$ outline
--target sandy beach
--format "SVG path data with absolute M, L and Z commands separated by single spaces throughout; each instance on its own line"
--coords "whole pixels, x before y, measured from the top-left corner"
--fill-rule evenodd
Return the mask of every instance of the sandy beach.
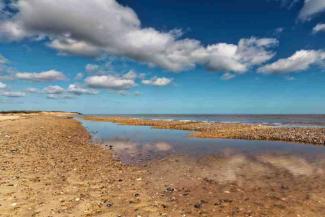
M 103 146 L 90 143 L 90 136 L 84 127 L 69 114 L 51 113 L 39 113 L 0 121 L 0 216 L 113 216 L 133 217 L 158 216 L 255 216 L 320 217 L 325 215 L 325 161 L 310 162 L 305 159 L 293 156 L 262 155 L 255 158 L 229 152 L 220 155 L 194 159 L 184 156 L 171 156 L 165 159 L 150 161 L 143 165 L 124 165 L 112 156 L 112 152 Z
M 213 123 L 193 121 L 165 120 L 151 120 L 138 118 L 114 116 L 108 116 L 104 117 L 100 116 L 85 116 L 84 120 L 91 120 L 116 123 L 126 125 L 151 126 L 155 128 L 183 130 L 192 131 L 191 136 L 203 138 L 214 138 L 235 139 L 258 140 L 283 141 L 321 145 L 325 145 L 325 128 L 317 128 L 277 127 L 254 124 L 230 123 L 219 123 L 215 122 Z

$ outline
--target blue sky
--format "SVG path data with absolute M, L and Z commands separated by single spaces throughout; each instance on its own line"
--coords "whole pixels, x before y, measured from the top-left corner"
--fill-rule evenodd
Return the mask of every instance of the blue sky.
M 204 1 L 186 0 L 175 1 L 167 0 L 134 0 L 81 0 L 29 0 L 7 1 L 1 0 L 0 8 L 0 110 L 57 110 L 76 111 L 84 113 L 267 113 L 324 113 L 325 109 L 325 0 L 252 0 L 248 1 L 234 0 L 208 0 Z

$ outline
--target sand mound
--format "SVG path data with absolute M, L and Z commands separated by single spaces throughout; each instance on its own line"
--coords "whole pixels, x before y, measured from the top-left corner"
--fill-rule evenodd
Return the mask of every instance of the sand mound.
M 19 119 L 21 117 L 17 115 L 0 115 L 0 121 L 11 120 Z

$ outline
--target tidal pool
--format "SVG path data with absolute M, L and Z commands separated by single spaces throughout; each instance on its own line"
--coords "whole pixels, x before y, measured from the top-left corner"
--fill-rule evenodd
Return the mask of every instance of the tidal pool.
M 284 142 L 243 140 L 231 139 L 218 139 L 196 138 L 189 137 L 190 131 L 161 129 L 157 129 L 145 126 L 132 126 L 120 125 L 108 122 L 87 121 L 80 119 L 81 122 L 91 134 L 94 142 L 102 144 L 113 150 L 116 157 L 125 163 L 140 163 L 150 160 L 162 158 L 171 155 L 184 155 L 194 157 L 201 157 L 205 155 L 232 154 L 244 154 L 250 156 L 254 156 L 264 154 L 287 155 L 293 155 L 305 158 L 307 160 L 313 161 L 319 159 L 324 159 L 325 153 L 325 147 L 308 144 L 300 144 Z

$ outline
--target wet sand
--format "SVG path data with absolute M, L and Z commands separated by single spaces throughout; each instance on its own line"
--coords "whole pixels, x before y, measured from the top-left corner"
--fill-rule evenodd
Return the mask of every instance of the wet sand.
M 325 145 L 325 128 L 318 128 L 276 127 L 263 125 L 251 124 L 229 123 L 211 123 L 205 122 L 185 121 L 187 122 L 176 120 L 172 121 L 162 120 L 151 120 L 127 117 L 109 116 L 105 117 L 97 116 L 84 116 L 83 119 L 88 120 L 110 122 L 127 125 L 131 125 L 150 126 L 155 128 L 184 130 L 193 131 L 191 136 L 195 137 L 206 138 L 240 139 L 253 140 L 259 140 L 282 141 L 321 145 Z
M 323 161 L 312 162 L 293 156 L 264 155 L 253 158 L 243 155 L 226 152 L 221 155 L 194 159 L 184 156 L 174 156 L 161 160 L 148 161 L 145 165 L 124 165 L 112 157 L 111 151 L 104 148 L 100 145 L 91 144 L 89 135 L 79 122 L 66 115 L 48 114 L 40 114 L 12 120 L 0 121 L 0 216 L 134 216 L 237 216 L 272 216 L 319 217 L 325 215 L 325 177 L 323 169 L 325 165 Z

